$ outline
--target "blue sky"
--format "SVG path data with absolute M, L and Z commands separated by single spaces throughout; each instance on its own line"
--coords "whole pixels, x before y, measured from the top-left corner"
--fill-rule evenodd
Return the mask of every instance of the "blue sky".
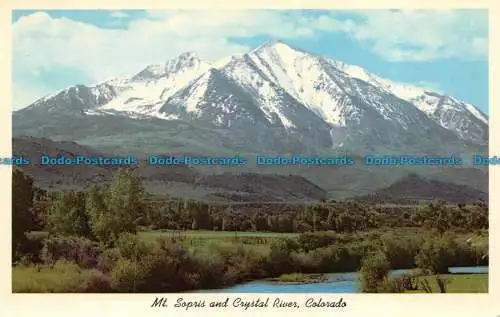
M 13 11 L 13 108 L 18 109 L 45 95 L 74 84 L 92 84 L 115 76 L 130 75 L 150 64 L 163 62 L 185 51 L 196 51 L 202 58 L 215 59 L 231 54 L 238 54 L 254 48 L 269 39 L 280 39 L 289 44 L 307 51 L 327 56 L 351 64 L 358 65 L 384 78 L 427 88 L 446 93 L 473 104 L 488 114 L 488 11 L 476 10 L 425 11 L 378 10 L 374 11 L 330 11 L 312 10 L 290 11 L 236 11 L 230 12 L 212 11 L 119 11 L 88 10 L 27 11 Z

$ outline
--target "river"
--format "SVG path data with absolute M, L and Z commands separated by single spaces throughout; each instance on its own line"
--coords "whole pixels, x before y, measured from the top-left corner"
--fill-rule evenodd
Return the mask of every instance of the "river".
M 327 278 L 326 282 L 297 284 L 285 283 L 279 283 L 263 280 L 255 281 L 230 287 L 230 288 L 214 290 L 202 290 L 197 292 L 204 293 L 358 293 L 358 273 L 332 273 L 330 274 L 325 274 Z M 488 266 L 479 266 L 477 267 L 458 267 L 449 269 L 450 273 L 454 274 L 477 273 L 488 273 Z M 390 272 L 389 276 L 397 276 L 409 272 L 409 270 L 395 270 Z

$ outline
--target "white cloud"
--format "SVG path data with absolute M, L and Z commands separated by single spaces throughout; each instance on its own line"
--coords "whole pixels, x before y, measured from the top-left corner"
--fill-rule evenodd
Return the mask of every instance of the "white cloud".
M 319 15 L 300 15 L 275 11 L 173 11 L 163 12 L 151 11 L 147 17 L 130 21 L 125 28 L 103 28 L 65 18 L 53 18 L 46 13 L 40 12 L 23 17 L 13 24 L 13 43 L 14 105 L 25 105 L 30 96 L 38 96 L 50 86 L 46 78 L 34 76 L 33 72 L 44 73 L 56 70 L 74 70 L 81 73 L 93 83 L 114 76 L 127 75 L 139 71 L 149 64 L 162 62 L 183 52 L 196 51 L 202 58 L 213 59 L 228 55 L 241 53 L 251 48 L 236 41 L 233 38 L 248 38 L 259 36 L 287 39 L 316 37 L 325 32 L 344 32 L 363 43 L 370 43 L 368 47 L 381 56 L 390 60 L 425 60 L 450 57 L 459 58 L 484 57 L 487 49 L 487 37 L 479 34 L 484 33 L 487 28 L 477 14 L 454 12 L 404 12 L 397 14 L 386 11 L 368 13 L 362 12 L 349 19 L 343 18 L 334 13 Z M 124 17 L 125 12 L 118 11 L 111 14 L 117 18 Z
M 77 70 L 84 73 L 85 77 L 95 82 L 114 76 L 127 75 L 139 71 L 147 65 L 154 63 L 161 63 L 185 51 L 195 51 L 203 58 L 214 59 L 231 54 L 239 54 L 251 48 L 230 40 L 235 37 L 251 37 L 261 35 L 267 35 L 282 38 L 289 38 L 313 36 L 315 31 L 306 26 L 311 19 L 298 21 L 293 20 L 278 12 L 233 11 L 229 12 L 185 11 L 171 12 L 150 12 L 149 18 L 131 21 L 125 29 L 100 28 L 93 25 L 64 18 L 54 18 L 43 12 L 39 12 L 20 18 L 13 26 L 13 70 L 15 74 L 23 74 L 33 71 L 53 71 L 58 69 Z M 36 86 L 37 80 L 31 76 L 21 78 L 22 82 L 16 82 L 16 87 L 25 87 L 23 92 L 14 91 L 14 105 L 26 105 L 22 97 L 30 87 Z
M 397 12 L 391 11 L 364 12 L 360 14 L 361 20 L 351 25 L 347 31 L 351 36 L 361 42 L 368 43 L 377 54 L 391 61 L 422 61 L 451 58 L 466 60 L 475 59 L 484 59 L 488 53 L 488 34 L 487 11 L 465 11 L 461 10 L 439 11 L 417 11 L 406 10 Z

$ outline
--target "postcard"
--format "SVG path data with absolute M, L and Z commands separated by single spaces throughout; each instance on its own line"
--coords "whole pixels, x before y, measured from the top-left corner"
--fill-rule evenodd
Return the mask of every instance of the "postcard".
M 493 298 L 499 284 L 490 265 L 492 210 L 495 205 L 494 174 L 500 153 L 489 137 L 497 101 L 492 80 L 498 51 L 493 24 L 493 2 L 482 7 L 411 8 L 314 7 L 301 2 L 299 7 L 250 6 L 241 8 L 207 7 L 110 8 L 48 8 L 26 7 L 10 9 L 9 29 L 10 101 L 5 100 L 1 165 L 7 191 L 4 195 L 6 260 L 6 317 L 31 313 L 124 315 L 131 314 L 228 314 L 397 315 L 499 316 L 500 308 Z

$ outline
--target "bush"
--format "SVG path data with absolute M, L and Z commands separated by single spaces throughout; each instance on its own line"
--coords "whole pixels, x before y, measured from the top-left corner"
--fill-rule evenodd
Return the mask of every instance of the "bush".
M 415 257 L 418 253 L 422 242 L 421 239 L 412 237 L 387 237 L 383 239 L 383 249 L 390 263 L 391 269 L 409 269 L 415 267 Z
M 267 262 L 267 254 L 260 251 L 255 247 L 242 244 L 224 243 L 219 243 L 215 244 L 209 244 L 205 252 L 201 252 L 195 255 L 199 260 L 201 266 L 214 266 L 218 271 L 222 270 L 221 281 L 223 285 L 228 285 L 252 279 L 261 278 L 266 276 Z
M 134 261 L 139 261 L 150 252 L 151 249 L 138 235 L 130 233 L 121 233 L 115 243 L 116 250 L 117 249 L 122 257 Z
M 306 266 L 302 268 L 302 272 L 311 273 L 336 272 L 338 268 L 341 261 L 341 250 L 337 248 L 333 247 L 324 247 L 315 249 L 307 254 L 308 262 L 304 263 Z
M 206 277 L 208 272 L 203 269 L 205 264 L 195 258 L 179 244 L 173 242 L 168 239 L 160 239 L 148 244 L 141 241 L 135 236 L 126 234 L 122 236 L 116 243 L 116 248 L 108 250 L 102 254 L 99 260 L 99 267 L 110 275 L 112 289 L 118 292 L 172 292 L 189 290 L 199 288 L 202 282 L 202 277 Z M 218 274 L 223 266 L 219 266 L 212 274 Z
M 140 262 L 145 271 L 144 280 L 144 288 L 140 287 L 140 291 L 152 292 L 157 291 L 168 291 L 173 292 L 190 290 L 198 288 L 201 284 L 201 264 L 190 253 L 179 244 L 173 242 L 168 239 L 158 239 L 157 243 L 152 245 L 150 251 Z
M 403 293 L 407 291 L 414 291 L 418 290 L 418 274 L 405 274 L 398 276 L 390 280 L 390 285 L 388 285 L 389 290 L 394 293 Z
M 111 286 L 114 291 L 127 293 L 140 291 L 143 285 L 146 274 L 145 270 L 140 263 L 123 258 L 118 260 L 113 268 L 110 273 Z
M 55 263 L 56 261 L 64 259 L 75 263 L 83 268 L 93 268 L 97 266 L 99 257 L 103 250 L 101 245 L 88 239 L 80 237 L 72 237 L 54 236 L 46 239 L 42 251 L 42 256 L 41 257 L 45 263 L 50 265 Z
M 448 273 L 448 268 L 457 262 L 455 260 L 458 244 L 449 236 L 444 236 L 442 237 L 435 235 L 426 238 L 419 252 L 415 258 L 415 262 L 416 266 L 429 274 L 444 274 Z
M 270 253 L 268 259 L 268 265 L 267 265 L 269 272 L 273 275 L 280 275 L 284 273 L 290 273 L 294 272 L 297 266 L 296 263 L 293 263 L 291 254 L 298 251 L 299 247 L 298 243 L 292 239 L 284 238 L 286 239 L 280 239 L 272 243 L 270 247 Z
M 111 281 L 109 277 L 102 272 L 98 270 L 93 269 L 91 270 L 86 270 L 82 271 L 82 292 L 87 293 L 107 293 L 112 292 Z
M 199 269 L 198 270 L 200 282 L 199 286 L 204 289 L 212 289 L 232 285 L 235 280 L 234 274 L 228 273 L 230 271 L 228 266 L 225 265 L 224 260 L 216 255 L 209 255 L 200 253 L 196 253 L 192 255 L 193 259 Z
M 390 268 L 390 264 L 386 256 L 383 252 L 379 252 L 367 256 L 363 258 L 360 271 L 361 291 L 364 293 L 376 293 L 386 291 L 387 284 L 387 276 Z
M 110 248 L 112 249 L 107 249 L 102 252 L 98 258 L 97 269 L 107 274 L 111 271 L 121 257 L 120 251 L 116 248 Z
M 60 260 L 55 262 L 52 267 L 44 266 L 39 267 L 31 266 L 22 266 L 14 267 L 12 271 L 12 288 L 14 293 L 95 293 L 108 292 L 111 290 L 109 280 L 100 272 L 96 270 L 89 270 L 83 269 L 74 263 L 71 263 L 65 260 Z
M 327 232 L 316 232 L 312 233 L 308 231 L 307 233 L 303 233 L 299 235 L 298 239 L 298 243 L 302 249 L 306 252 L 331 245 L 337 242 L 338 238 L 336 234 Z
M 17 263 L 24 264 L 38 264 L 42 262 L 40 256 L 44 246 L 44 237 L 35 235 L 27 235 L 25 242 L 20 249 L 22 255 Z

